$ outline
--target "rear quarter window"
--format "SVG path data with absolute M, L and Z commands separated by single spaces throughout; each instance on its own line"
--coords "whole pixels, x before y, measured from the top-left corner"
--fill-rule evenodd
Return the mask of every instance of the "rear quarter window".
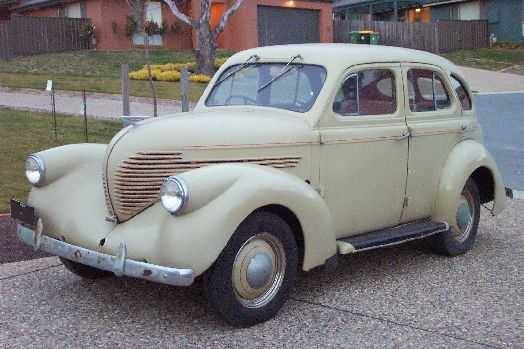
M 471 97 L 463 84 L 459 79 L 452 75 L 451 74 L 450 79 L 452 87 L 455 91 L 460 101 L 463 110 L 471 110 L 472 108 L 472 102 Z

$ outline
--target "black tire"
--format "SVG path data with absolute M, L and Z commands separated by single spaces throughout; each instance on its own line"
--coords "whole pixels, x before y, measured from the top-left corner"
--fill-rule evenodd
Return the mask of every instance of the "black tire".
M 79 263 L 60 257 L 60 259 L 64 266 L 71 272 L 83 278 L 88 279 L 99 279 L 115 275 L 110 272 L 104 270 L 98 269 Z
M 229 324 L 239 327 L 244 327 L 263 322 L 273 317 L 287 300 L 290 291 L 294 286 L 297 274 L 298 258 L 297 245 L 292 231 L 288 224 L 280 217 L 272 213 L 261 211 L 253 214 L 241 223 L 214 264 L 204 275 L 204 283 L 207 297 L 210 304 Z M 278 290 L 276 286 L 272 297 L 266 304 L 253 308 L 242 303 L 242 298 L 236 290 L 233 279 L 233 267 L 238 254 L 245 245 L 261 236 L 268 236 L 281 242 L 280 249 L 285 255 L 285 266 L 280 267 L 284 272 Z M 269 277 L 266 286 L 278 278 Z M 276 266 L 271 270 L 277 270 Z
M 441 255 L 454 256 L 460 255 L 468 251 L 473 247 L 477 234 L 480 216 L 480 195 L 476 184 L 473 180 L 469 179 L 463 189 L 463 195 L 470 195 L 474 209 L 472 216 L 473 220 L 469 233 L 465 239 L 461 239 L 457 238 L 457 233 L 452 229 L 434 236 L 431 240 L 431 243 L 433 251 Z

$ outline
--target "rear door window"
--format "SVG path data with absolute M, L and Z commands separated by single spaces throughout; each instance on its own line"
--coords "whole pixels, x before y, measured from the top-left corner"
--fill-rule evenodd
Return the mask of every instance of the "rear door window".
M 410 69 L 408 72 L 408 90 L 410 110 L 413 112 L 424 112 L 440 110 L 449 108 L 451 105 L 450 95 L 442 78 L 438 73 L 431 70 L 423 69 Z

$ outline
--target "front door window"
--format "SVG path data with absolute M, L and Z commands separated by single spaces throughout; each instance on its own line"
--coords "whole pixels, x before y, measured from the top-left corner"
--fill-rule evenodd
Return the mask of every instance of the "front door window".
M 345 116 L 366 115 L 382 115 L 395 113 L 397 108 L 395 80 L 393 71 L 386 69 L 368 69 L 348 76 L 336 96 L 333 106 L 333 111 L 338 114 Z

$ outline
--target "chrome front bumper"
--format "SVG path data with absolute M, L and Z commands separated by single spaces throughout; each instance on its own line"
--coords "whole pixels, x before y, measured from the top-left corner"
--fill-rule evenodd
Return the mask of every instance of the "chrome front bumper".
M 166 267 L 138 261 L 127 258 L 127 249 L 125 243 L 121 243 L 119 247 L 119 253 L 115 256 L 106 254 L 76 246 L 47 236 L 42 233 L 42 226 L 40 221 L 35 230 L 30 229 L 20 224 L 17 226 L 17 235 L 23 242 L 31 246 L 36 250 L 41 250 L 53 255 L 59 256 L 67 259 L 76 262 L 96 268 L 112 272 L 118 276 L 126 276 L 143 279 L 155 282 L 177 286 L 188 286 L 192 284 L 194 280 L 193 269 L 182 269 Z

